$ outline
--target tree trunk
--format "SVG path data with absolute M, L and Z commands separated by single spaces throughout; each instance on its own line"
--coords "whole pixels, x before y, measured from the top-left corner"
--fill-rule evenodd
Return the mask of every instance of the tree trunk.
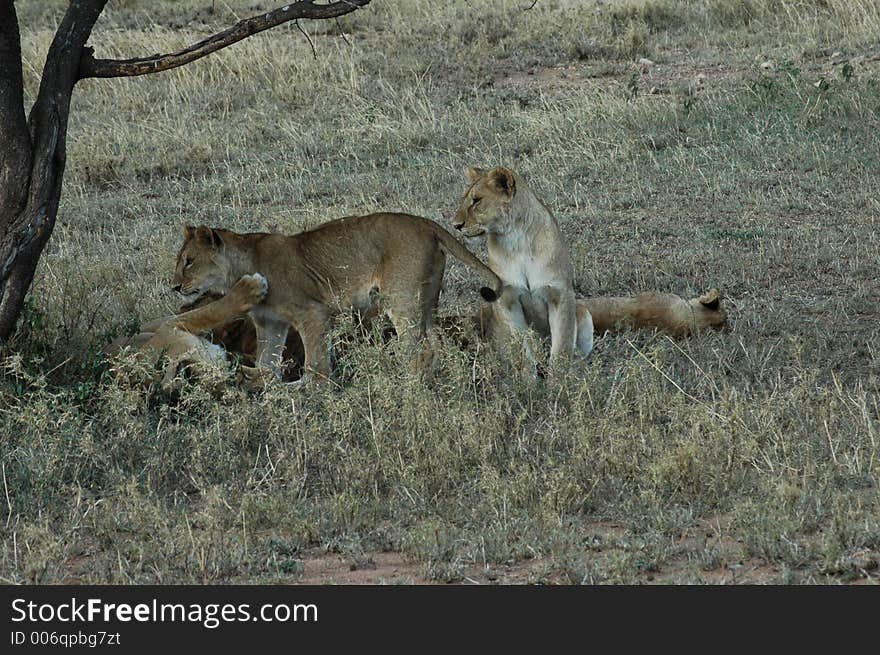
M 7 256 L 0 258 L 0 273 L 9 272 L 0 276 L 0 342 L 8 338 L 23 301 L 23 294 L 6 291 L 22 285 L 24 270 L 16 266 L 16 261 L 12 260 L 7 263 L 8 254 L 18 240 L 16 234 L 9 235 L 14 228 L 18 216 L 25 206 L 30 175 L 32 149 L 24 110 L 20 42 L 17 18 L 12 0 L 0 0 L 0 252 Z
M 58 29 L 48 52 L 38 95 L 28 120 L 24 121 L 20 43 L 17 19 L 12 0 L 0 0 L 0 343 L 11 336 L 33 277 L 39 257 L 54 227 L 59 201 L 66 158 L 66 132 L 71 94 L 78 77 L 79 63 L 83 48 L 107 0 L 72 0 Z

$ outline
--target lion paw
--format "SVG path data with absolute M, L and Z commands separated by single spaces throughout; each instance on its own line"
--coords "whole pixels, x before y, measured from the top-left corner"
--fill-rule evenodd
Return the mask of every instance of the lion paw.
M 259 302 L 263 300 L 268 292 L 268 282 L 264 276 L 259 273 L 246 275 L 239 279 L 233 290 L 240 294 L 242 302 L 251 305 Z

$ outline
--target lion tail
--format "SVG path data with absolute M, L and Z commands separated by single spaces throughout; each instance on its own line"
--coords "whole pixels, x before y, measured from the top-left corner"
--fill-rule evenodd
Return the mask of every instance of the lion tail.
M 454 256 L 481 276 L 488 284 L 480 289 L 480 296 L 488 302 L 495 302 L 500 295 L 503 284 L 499 276 L 480 260 L 445 229 L 433 221 L 428 221 L 432 225 L 435 235 L 444 251 Z

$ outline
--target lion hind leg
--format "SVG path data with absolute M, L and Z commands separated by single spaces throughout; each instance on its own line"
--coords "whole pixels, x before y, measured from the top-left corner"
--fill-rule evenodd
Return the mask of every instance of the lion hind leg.
M 386 313 L 393 325 L 397 336 L 398 346 L 403 354 L 411 359 L 413 371 L 417 373 L 428 372 L 433 365 L 434 355 L 431 340 L 429 336 L 431 318 L 420 303 L 414 299 L 408 302 L 398 298 L 389 298 L 388 307 Z

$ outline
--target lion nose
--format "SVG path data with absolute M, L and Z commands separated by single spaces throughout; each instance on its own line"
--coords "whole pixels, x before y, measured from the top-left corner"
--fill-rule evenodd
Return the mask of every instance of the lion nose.
M 174 284 L 173 283 L 172 288 L 174 291 L 179 293 L 181 290 L 181 284 Z
M 460 231 L 461 230 L 462 230 L 464 226 L 464 222 L 460 222 L 462 223 L 455 223 L 453 224 L 456 229 Z

